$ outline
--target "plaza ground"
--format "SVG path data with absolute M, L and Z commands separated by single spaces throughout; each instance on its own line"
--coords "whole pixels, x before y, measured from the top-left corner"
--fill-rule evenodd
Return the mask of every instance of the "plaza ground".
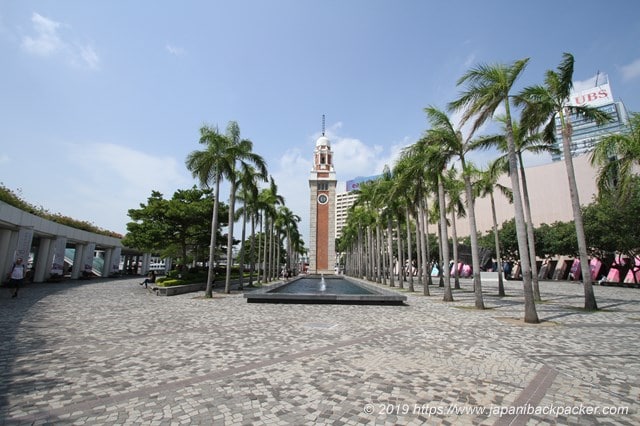
M 424 298 L 420 287 L 408 295 L 407 306 L 384 306 L 248 304 L 241 293 L 215 293 L 213 299 L 203 299 L 203 292 L 167 297 L 156 296 L 137 284 L 141 279 L 81 281 L 27 285 L 14 300 L 5 288 L 0 295 L 1 342 L 0 347 L 0 424 L 268 424 L 483 424 L 640 424 L 640 289 L 595 286 L 600 312 L 584 313 L 582 285 L 568 282 L 540 282 L 544 302 L 536 305 L 542 324 L 524 325 L 521 282 L 506 281 L 508 297 L 497 298 L 497 282 L 484 281 L 486 311 L 475 311 L 470 281 L 463 279 L 463 290 L 454 290 L 455 303 L 442 303 L 442 289 L 431 287 L 432 296 Z

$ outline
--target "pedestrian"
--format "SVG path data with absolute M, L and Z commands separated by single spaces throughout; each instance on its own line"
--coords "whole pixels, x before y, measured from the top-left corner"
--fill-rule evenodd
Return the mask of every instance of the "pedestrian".
M 23 263 L 23 258 L 17 258 L 13 265 L 11 270 L 8 275 L 9 283 L 9 287 L 13 289 L 12 298 L 16 298 L 18 294 L 19 287 L 23 284 L 24 279 L 26 276 L 26 267 Z
M 154 270 L 150 271 L 147 278 L 142 282 L 139 284 L 145 286 L 145 288 L 148 288 L 148 284 L 152 284 L 155 283 L 156 278 L 156 274 Z

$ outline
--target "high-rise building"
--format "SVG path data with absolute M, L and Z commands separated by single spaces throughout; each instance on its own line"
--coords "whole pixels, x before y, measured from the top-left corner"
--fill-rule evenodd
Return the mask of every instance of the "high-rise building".
M 333 157 L 329 139 L 324 134 L 324 116 L 323 119 L 323 130 L 322 135 L 316 142 L 314 153 L 314 164 L 309 178 L 310 198 L 309 272 L 313 274 L 330 274 L 335 272 L 336 252 L 335 253 L 336 189 L 337 180 L 332 161 Z
M 585 82 L 570 95 L 570 104 L 576 106 L 587 106 L 597 108 L 609 114 L 612 120 L 599 126 L 595 121 L 586 119 L 578 115 L 571 115 L 571 123 L 573 130 L 571 148 L 571 155 L 574 157 L 592 151 L 596 143 L 604 136 L 611 134 L 623 132 L 628 122 L 628 114 L 624 105 L 621 101 L 614 101 L 607 75 L 600 73 Z M 556 145 L 560 153 L 551 155 L 554 162 L 564 159 L 562 151 L 562 136 L 559 118 L 556 118 Z
M 358 193 L 354 191 L 348 192 L 336 193 L 336 238 L 340 238 L 342 235 L 342 231 L 346 223 L 350 207 L 354 204 L 358 197 Z

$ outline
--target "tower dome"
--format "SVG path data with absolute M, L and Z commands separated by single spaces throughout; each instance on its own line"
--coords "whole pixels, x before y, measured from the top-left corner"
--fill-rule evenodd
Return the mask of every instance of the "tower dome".
M 316 142 L 316 147 L 324 146 L 329 147 L 330 147 L 330 141 L 324 134 L 318 138 Z

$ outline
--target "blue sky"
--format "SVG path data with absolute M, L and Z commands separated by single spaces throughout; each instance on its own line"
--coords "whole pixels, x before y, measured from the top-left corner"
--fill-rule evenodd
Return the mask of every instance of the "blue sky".
M 525 57 L 532 58 L 516 87 L 542 83 L 545 70 L 556 68 L 565 50 L 576 56 L 575 81 L 587 80 L 599 71 L 608 74 L 615 100 L 623 100 L 630 111 L 640 111 L 640 1 L 465 1 L 295 0 L 247 1 L 13 1 L 1 0 L 0 5 L 0 182 L 33 204 L 125 234 L 128 210 L 145 202 L 152 190 L 159 190 L 169 199 L 175 190 L 188 188 L 196 183 L 183 164 L 188 153 L 198 148 L 198 130 L 204 123 L 224 128 L 231 119 L 239 123 L 243 137 L 253 140 L 255 152 L 263 156 L 288 206 L 303 219 L 299 226 L 306 242 L 309 230 L 308 181 L 315 139 L 320 135 L 323 113 L 335 155 L 334 162 L 340 190 L 348 179 L 380 173 L 385 164 L 392 164 L 399 150 L 418 139 L 428 127 L 423 110 L 428 104 L 443 108 L 460 93 L 455 81 L 468 69 L 480 63 L 507 63 Z M 476 162 L 482 163 L 491 153 L 478 154 Z M 531 165 L 551 160 L 537 157 Z

